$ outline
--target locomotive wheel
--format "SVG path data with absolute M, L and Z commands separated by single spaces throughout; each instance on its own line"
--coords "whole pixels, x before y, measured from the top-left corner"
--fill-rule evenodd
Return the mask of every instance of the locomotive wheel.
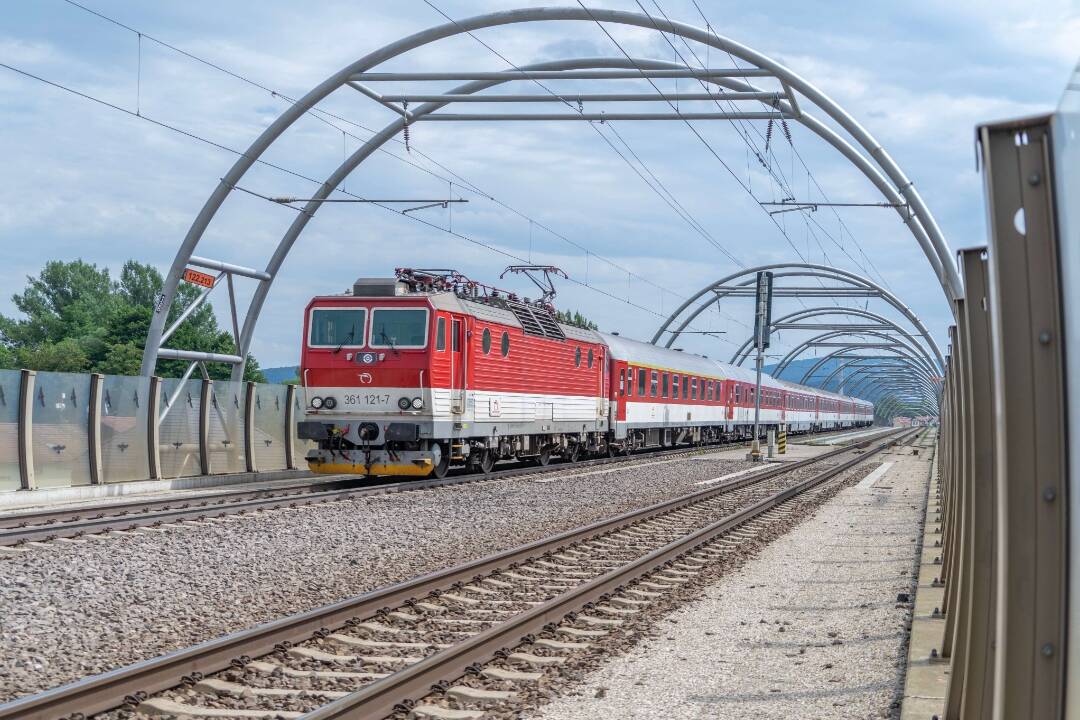
M 495 466 L 496 459 L 494 453 L 490 450 L 485 450 L 480 460 L 479 465 L 480 470 L 485 474 L 490 474 Z
M 447 476 L 450 464 L 450 457 L 449 450 L 445 449 L 442 454 L 439 463 L 434 466 L 430 476 L 441 480 Z
M 544 448 L 539 454 L 536 458 L 536 463 L 541 466 L 545 466 L 549 465 L 551 458 L 551 453 L 550 448 Z
M 569 448 L 567 456 L 567 461 L 571 463 L 575 463 L 579 461 L 581 457 L 581 448 L 580 444 L 576 443 Z
M 606 447 L 607 447 L 607 455 L 610 459 L 616 457 L 619 453 L 619 449 L 609 442 Z

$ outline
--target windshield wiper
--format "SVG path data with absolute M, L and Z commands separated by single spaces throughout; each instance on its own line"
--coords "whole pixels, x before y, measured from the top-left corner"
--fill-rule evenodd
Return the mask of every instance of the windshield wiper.
M 341 344 L 336 347 L 332 354 L 336 354 L 340 352 L 347 343 L 354 338 L 356 326 L 355 328 L 355 324 L 343 340 Z
M 381 339 L 387 344 L 394 353 L 396 357 L 400 354 L 397 349 L 392 339 L 386 334 L 384 329 L 381 329 L 380 332 Z

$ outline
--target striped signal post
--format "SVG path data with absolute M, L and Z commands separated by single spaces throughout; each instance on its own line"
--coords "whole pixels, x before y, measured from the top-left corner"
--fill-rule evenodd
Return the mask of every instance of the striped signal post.
M 778 432 L 777 441 L 777 450 L 778 454 L 786 454 L 787 436 L 786 426 L 781 426 Z

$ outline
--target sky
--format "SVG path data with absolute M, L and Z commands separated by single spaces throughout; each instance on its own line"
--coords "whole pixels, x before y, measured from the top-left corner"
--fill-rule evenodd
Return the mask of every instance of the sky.
M 312 296 L 344 292 L 356 277 L 390 276 L 396 267 L 452 267 L 477 280 L 534 296 L 523 277 L 498 278 L 506 266 L 524 261 L 560 266 L 572 279 L 558 283 L 557 306 L 580 311 L 606 329 L 647 341 L 670 312 L 696 290 L 743 267 L 802 260 L 835 266 L 882 282 L 923 320 L 944 351 L 951 313 L 923 252 L 892 208 L 830 208 L 768 215 L 776 201 L 882 203 L 878 190 L 829 145 L 794 120 L 769 132 L 766 120 L 693 122 L 589 122 L 416 123 L 407 146 L 400 134 L 345 179 L 343 190 L 363 198 L 466 199 L 468 203 L 411 211 L 354 203 L 326 204 L 309 224 L 280 269 L 259 322 L 252 350 L 264 367 L 298 362 L 303 309 Z M 99 100 L 93 101 L 0 66 L 0 313 L 15 314 L 10 297 L 50 259 L 82 259 L 116 271 L 130 258 L 167 269 L 204 202 L 241 152 L 295 99 L 344 66 L 401 37 L 453 19 L 526 5 L 515 2 L 432 0 L 297 3 L 278 0 L 164 3 L 87 0 L 82 4 L 113 22 L 63 0 L 10 0 L 0 27 L 0 62 Z M 975 125 L 1054 108 L 1080 52 L 1080 9 L 1069 0 L 875 3 L 805 2 L 740 3 L 710 0 L 596 0 L 591 5 L 661 15 L 710 29 L 782 63 L 832 98 L 874 136 L 916 185 L 953 250 L 986 244 L 981 178 L 975 166 Z M 747 62 L 649 30 L 579 22 L 552 22 L 499 28 L 450 38 L 391 60 L 377 69 L 403 71 L 493 70 L 570 57 L 634 56 L 726 67 Z M 333 93 L 270 147 L 239 185 L 259 195 L 306 197 L 344 159 L 396 115 L 349 87 Z M 235 190 L 213 220 L 195 254 L 262 270 L 297 212 Z M 744 299 L 730 299 L 702 315 L 677 346 L 726 360 L 750 333 L 752 306 Z M 656 92 L 645 80 L 548 84 L 562 92 Z M 383 93 L 445 91 L 447 84 L 380 83 Z M 614 107 L 586 103 L 586 111 L 670 112 L 663 103 Z M 786 331 L 769 352 L 779 357 L 803 336 Z M 694 92 L 689 80 L 662 80 L 657 86 L 670 93 Z M 226 326 L 228 299 L 221 288 L 210 297 Z M 520 111 L 520 106 L 455 107 L 454 111 Z M 797 300 L 777 300 L 774 316 L 801 308 Z M 239 305 L 246 308 L 253 283 L 239 280 Z M 511 91 L 534 94 L 545 90 L 520 82 Z M 541 104 L 527 110 L 559 113 L 559 104 Z M 879 299 L 868 308 L 897 319 Z M 683 111 L 710 109 L 686 101 Z M 776 81 L 754 78 L 771 91 Z

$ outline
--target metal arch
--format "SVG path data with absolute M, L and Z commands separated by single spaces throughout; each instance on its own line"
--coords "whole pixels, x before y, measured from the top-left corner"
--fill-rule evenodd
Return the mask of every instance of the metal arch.
M 838 381 L 835 392 L 842 392 L 841 388 L 846 388 L 851 379 L 857 376 L 856 369 L 863 368 L 877 368 L 883 370 L 904 370 L 916 373 L 922 380 L 931 383 L 923 370 L 913 363 L 902 358 L 898 358 L 892 361 L 873 361 L 873 364 L 865 364 L 862 360 L 854 359 L 842 364 L 821 384 L 816 387 L 830 391 L 828 383 L 839 373 L 847 368 L 851 368 L 847 374 Z
M 938 276 L 947 299 L 962 297 L 962 285 L 939 227 L 912 182 L 870 133 L 829 97 L 788 68 L 748 47 L 713 32 L 664 19 L 618 10 L 566 7 L 562 8 L 531 8 L 491 13 L 434 27 L 398 40 L 368 54 L 329 77 L 287 108 L 241 155 L 221 180 L 200 211 L 181 244 L 155 304 L 143 356 L 142 375 L 153 374 L 159 354 L 162 331 L 184 269 L 209 224 L 235 185 L 271 145 L 305 113 L 336 90 L 348 83 L 351 77 L 407 52 L 439 40 L 476 30 L 520 23 L 551 21 L 607 22 L 675 34 L 727 52 L 771 73 L 789 90 L 792 101 L 796 90 L 833 120 L 865 150 L 898 190 L 886 193 L 887 198 L 898 192 L 917 221 L 907 223 Z M 818 134 L 826 127 L 811 119 L 803 123 Z M 801 123 L 806 116 L 792 102 L 788 108 Z M 245 326 L 256 323 L 260 308 L 252 308 L 256 313 L 245 318 Z M 846 154 L 864 173 L 869 164 Z M 273 278 L 260 281 L 257 293 L 271 282 Z M 241 355 L 239 366 L 244 362 L 245 351 Z
M 826 355 L 818 359 L 816 363 L 805 373 L 800 381 L 800 384 L 810 384 L 810 379 L 818 369 L 829 360 L 838 357 L 842 357 L 855 348 L 841 348 Z M 903 357 L 910 357 L 900 352 L 897 348 L 883 346 L 879 349 L 889 352 L 892 352 Z M 940 385 L 941 381 L 939 376 L 934 376 L 934 380 L 936 384 Z
M 326 197 L 354 170 L 368 157 L 399 132 L 407 121 L 403 117 L 392 122 L 370 139 L 341 164 L 325 181 L 311 201 L 295 219 L 280 242 L 267 268 L 271 278 L 257 286 L 244 322 L 239 353 L 242 358 L 247 356 L 258 318 L 273 280 L 302 230 L 323 204 L 319 201 Z M 609 58 L 584 58 L 540 63 L 523 67 L 522 71 L 593 68 L 683 68 L 676 63 L 643 59 Z M 889 302 L 908 317 L 937 352 L 933 339 L 912 313 L 896 298 L 879 286 L 856 275 L 837 270 L 838 276 L 827 276 L 837 280 L 850 282 L 846 275 L 867 287 L 874 287 L 885 293 Z M 476 81 L 464 84 L 448 92 L 452 96 L 470 95 L 519 78 L 520 74 L 515 71 L 504 71 L 498 79 Z M 853 155 L 865 161 L 846 141 L 826 126 L 820 126 L 819 134 L 849 157 Z M 427 102 L 409 113 L 412 122 L 450 104 L 446 102 Z M 891 188 L 885 178 L 871 166 L 861 167 L 876 186 Z M 726 87 L 740 85 L 721 79 L 706 79 L 707 82 Z M 233 380 L 240 379 L 243 367 L 235 367 L 233 373 Z M 804 264 L 804 268 L 828 267 Z M 808 114 L 802 113 L 803 118 L 812 119 Z
M 878 356 L 874 357 L 862 356 L 846 356 L 854 348 L 843 348 L 822 359 L 837 358 L 848 361 L 838 366 L 824 381 L 816 385 L 818 387 L 827 388 L 828 384 L 841 370 L 850 365 L 869 361 L 873 361 L 884 367 L 893 366 L 899 364 L 916 369 L 932 385 L 936 387 L 940 384 L 936 376 L 927 373 L 924 367 L 917 362 L 915 358 L 896 347 L 889 347 L 881 349 L 895 352 L 895 356 Z M 805 374 L 800 384 L 809 384 Z
M 814 271 L 820 274 L 808 274 L 812 276 L 839 281 L 877 291 L 880 297 L 905 316 L 926 340 L 939 362 L 943 365 L 943 354 L 926 327 L 907 306 L 888 290 L 869 279 L 851 272 L 829 266 L 811 263 L 796 263 L 786 262 L 768 264 L 738 271 L 706 286 L 690 297 L 671 314 L 654 335 L 651 342 L 656 345 L 664 333 L 669 332 L 672 336 L 667 340 L 666 347 L 670 347 L 678 336 L 693 320 L 710 306 L 715 299 L 711 297 L 684 320 L 677 330 L 669 331 L 670 325 L 691 305 L 710 292 L 742 277 L 762 271 L 782 269 L 794 269 Z
M 933 390 L 918 382 L 916 378 L 904 374 L 880 375 L 871 373 L 858 380 L 858 390 L 852 390 L 853 393 L 865 393 L 872 387 L 887 388 L 897 391 L 902 390 L 922 397 L 933 398 Z
M 898 357 L 893 359 L 885 360 L 873 358 L 854 358 L 840 364 L 836 369 L 817 386 L 825 390 L 829 390 L 829 384 L 840 372 L 849 367 L 857 367 L 864 366 L 864 363 L 873 363 L 870 367 L 887 368 L 905 368 L 916 372 L 929 381 L 929 377 L 925 375 L 925 371 L 916 364 L 905 358 Z M 849 374 L 840 379 L 837 387 L 843 387 L 845 382 L 853 375 Z
M 772 326 L 776 326 L 786 322 L 795 322 L 825 315 L 846 315 L 866 318 L 877 321 L 882 328 L 891 328 L 903 335 L 915 346 L 921 346 L 914 336 L 893 321 L 878 314 L 858 308 L 841 307 L 827 307 L 803 309 L 777 319 L 773 321 Z M 735 352 L 730 363 L 741 365 L 752 348 L 753 338 L 752 336 Z M 939 354 L 936 358 L 940 367 L 943 367 L 944 360 Z M 931 345 L 931 350 L 937 351 L 936 346 Z M 789 328 L 793 330 L 807 329 L 809 328 Z M 740 354 L 745 357 L 737 360 Z
M 853 394 L 859 390 L 864 390 L 867 384 L 871 385 L 877 382 L 892 381 L 911 388 L 917 388 L 922 392 L 933 393 L 934 389 L 926 380 L 917 374 L 901 371 L 875 372 L 873 368 L 859 368 L 852 376 L 858 378 L 849 390 Z
M 862 330 L 854 332 L 836 331 L 823 333 L 803 341 L 787 354 L 774 368 L 774 376 L 778 377 L 789 364 L 804 351 L 814 344 L 827 341 L 834 338 L 850 335 L 871 335 L 888 342 L 896 342 L 901 346 L 910 350 L 925 363 L 925 369 L 929 372 L 934 372 L 933 361 L 923 348 L 917 346 L 913 348 L 906 345 L 901 338 L 883 332 Z

